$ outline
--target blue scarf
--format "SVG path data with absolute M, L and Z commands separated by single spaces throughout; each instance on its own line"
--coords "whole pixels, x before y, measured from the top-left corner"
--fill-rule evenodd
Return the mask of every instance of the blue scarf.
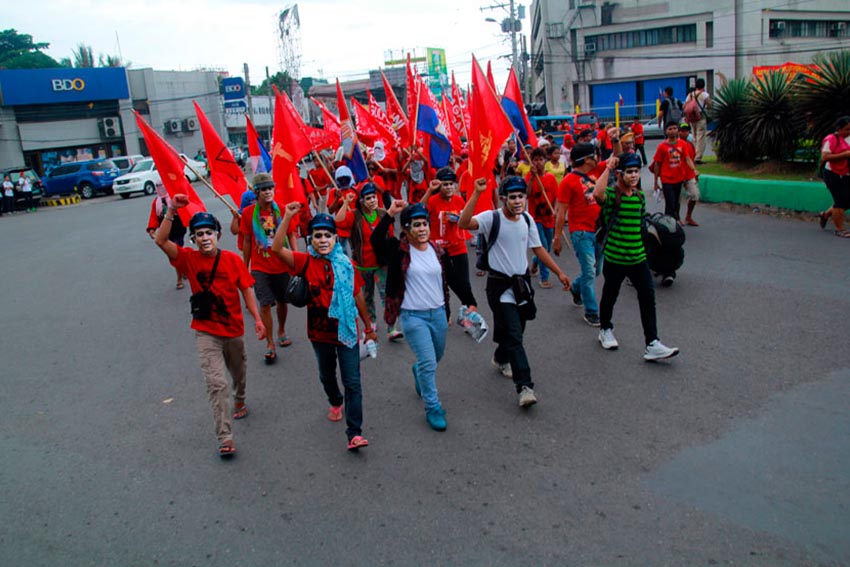
M 330 261 L 333 271 L 334 281 L 332 298 L 328 313 L 330 318 L 338 319 L 338 340 L 349 349 L 358 344 L 358 338 L 356 321 L 357 317 L 357 310 L 353 292 L 354 280 L 354 268 L 349 258 L 345 254 L 341 245 L 337 242 L 329 255 L 323 256 L 316 252 L 311 244 L 306 248 L 312 257 L 326 259 Z

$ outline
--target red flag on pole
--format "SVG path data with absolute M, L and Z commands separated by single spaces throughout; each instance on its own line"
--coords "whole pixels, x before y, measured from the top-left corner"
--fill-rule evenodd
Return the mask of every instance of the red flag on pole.
M 463 131 L 464 135 L 468 140 L 469 123 L 470 117 L 468 108 L 464 97 L 456 83 L 453 71 L 452 74 L 452 91 L 451 96 L 453 105 L 455 109 L 460 109 L 461 118 L 463 122 Z
M 519 83 L 515 72 L 512 66 L 510 71 L 504 94 L 501 100 L 501 104 L 515 128 L 522 144 L 530 144 L 537 148 L 538 141 L 528 118 L 525 108 Z
M 242 170 L 237 163 L 231 152 L 224 143 L 198 104 L 193 100 L 194 107 L 199 120 L 208 159 L 208 164 L 212 184 L 221 195 L 230 195 L 235 205 L 239 207 L 242 195 L 247 188 L 247 184 Z
M 339 146 L 339 134 L 318 128 L 314 128 L 307 126 L 305 129 L 305 133 L 309 138 L 314 149 L 318 151 L 319 150 L 331 149 L 334 150 Z
M 146 145 L 159 173 L 164 186 L 172 200 L 176 194 L 186 194 L 189 199 L 189 205 L 178 209 L 178 213 L 183 224 L 188 227 L 190 218 L 197 212 L 207 211 L 205 206 L 194 190 L 186 177 L 185 170 L 185 165 L 175 150 L 143 119 L 139 113 L 134 111 L 137 124 L 144 138 Z
M 515 130 L 503 112 L 495 92 L 492 88 L 477 61 L 473 55 L 472 70 L 472 94 L 470 104 L 470 135 L 469 139 L 470 159 L 470 171 L 473 179 L 484 177 L 491 178 L 493 169 L 502 145 Z M 488 188 L 478 201 L 475 213 L 490 209 L 492 201 L 492 189 Z
M 488 59 L 487 66 L 487 79 L 496 95 L 498 96 L 498 92 L 496 86 L 491 66 L 491 63 Z
M 354 111 L 358 136 L 367 146 L 372 146 L 376 141 L 380 141 L 384 142 L 385 147 L 392 147 L 396 144 L 391 127 L 389 130 L 383 125 L 360 103 L 352 97 L 351 102 Z
M 409 130 L 409 123 L 408 119 L 384 73 L 381 70 L 382 81 L 385 94 L 387 109 L 387 115 L 394 129 L 397 133 L 400 141 L 403 147 L 410 147 L 411 143 L 411 138 Z
M 287 106 L 288 97 L 284 94 L 276 93 L 272 148 L 272 176 L 276 185 L 275 200 L 279 205 L 284 206 L 290 202 L 297 201 L 306 205 L 308 201 L 297 168 L 298 161 L 313 150 L 309 139 L 300 128 L 297 121 L 303 122 L 294 118 L 293 114 L 297 115 L 290 102 Z
M 388 139 L 388 149 L 397 146 L 399 142 L 399 138 L 394 129 L 391 121 L 372 94 L 367 89 L 367 94 L 369 102 L 368 107 L 369 114 L 373 117 L 383 136 Z
M 462 149 L 461 139 L 462 129 L 462 120 L 458 123 L 454 111 L 454 106 L 447 94 L 443 93 L 441 104 L 444 116 L 446 117 L 447 131 L 454 155 L 459 155 Z
M 323 128 L 327 131 L 335 134 L 339 137 L 340 123 L 339 118 L 320 101 L 311 97 L 312 102 L 321 110 L 323 121 Z

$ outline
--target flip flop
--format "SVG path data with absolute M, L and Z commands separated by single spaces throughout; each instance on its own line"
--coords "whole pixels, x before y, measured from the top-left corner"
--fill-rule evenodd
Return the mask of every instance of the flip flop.
M 181 281 L 176 284 L 176 288 L 177 290 L 181 290 L 184 289 L 185 285 L 182 281 Z
M 276 354 L 275 350 L 271 349 L 270 349 L 268 350 L 267 350 L 264 356 L 265 363 L 268 365 L 271 365 L 275 363 L 276 359 Z
M 236 406 L 234 412 L 232 416 L 234 420 L 243 419 L 248 416 L 248 409 L 246 404 L 241 406 Z
M 699 225 L 697 222 L 692 219 L 686 219 L 686 222 L 687 226 L 698 227 Z
M 850 231 L 846 230 L 837 230 L 834 232 L 835 236 L 846 238 L 850 238 Z
M 284 335 L 279 337 L 278 338 L 278 345 L 281 347 L 287 347 L 293 344 L 291 340 L 288 336 Z
M 357 451 L 361 448 L 368 446 L 369 444 L 368 440 L 359 435 L 353 437 L 349 442 L 347 449 L 350 451 Z
M 227 459 L 231 458 L 236 455 L 236 450 L 235 446 L 232 441 L 225 441 L 220 444 L 218 448 L 218 452 L 221 459 Z
M 548 281 L 541 281 L 539 284 L 541 288 L 545 289 L 549 289 L 553 287 L 553 285 L 550 281 L 546 280 Z

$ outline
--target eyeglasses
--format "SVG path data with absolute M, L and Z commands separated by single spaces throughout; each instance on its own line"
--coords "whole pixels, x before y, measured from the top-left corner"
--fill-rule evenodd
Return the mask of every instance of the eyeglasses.
M 194 235 L 196 237 L 211 236 L 215 235 L 215 231 L 214 231 L 210 229 L 202 229 L 194 231 Z

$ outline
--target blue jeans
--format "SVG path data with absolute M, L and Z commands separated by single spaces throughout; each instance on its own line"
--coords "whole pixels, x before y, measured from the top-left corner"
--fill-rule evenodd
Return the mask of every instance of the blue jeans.
M 548 252 L 551 252 L 551 248 L 554 234 L 554 228 L 544 228 L 540 222 L 536 223 L 537 228 L 543 248 Z M 539 266 L 540 272 L 540 280 L 544 282 L 549 280 L 550 271 L 535 255 L 532 261 L 534 266 Z
M 317 359 L 319 371 L 319 377 L 331 406 L 338 406 L 344 403 L 345 417 L 347 426 L 346 433 L 349 440 L 358 435 L 362 435 L 362 394 L 360 376 L 360 368 L 359 345 L 351 348 L 330 343 L 311 342 Z M 337 360 L 339 360 L 340 374 L 344 390 L 344 396 L 340 391 L 336 376 L 336 370 Z
M 416 357 L 416 371 L 414 375 L 427 411 L 441 408 L 435 381 L 437 365 L 443 356 L 445 349 L 447 322 L 446 311 L 443 306 L 432 310 L 413 310 L 401 309 L 400 317 L 405 339 Z
M 598 315 L 599 309 L 595 292 L 595 278 L 601 273 L 602 263 L 602 256 L 600 248 L 596 240 L 594 232 L 584 231 L 576 231 L 570 233 L 571 242 L 581 269 L 581 275 L 574 279 L 572 285 L 579 289 L 586 314 Z

